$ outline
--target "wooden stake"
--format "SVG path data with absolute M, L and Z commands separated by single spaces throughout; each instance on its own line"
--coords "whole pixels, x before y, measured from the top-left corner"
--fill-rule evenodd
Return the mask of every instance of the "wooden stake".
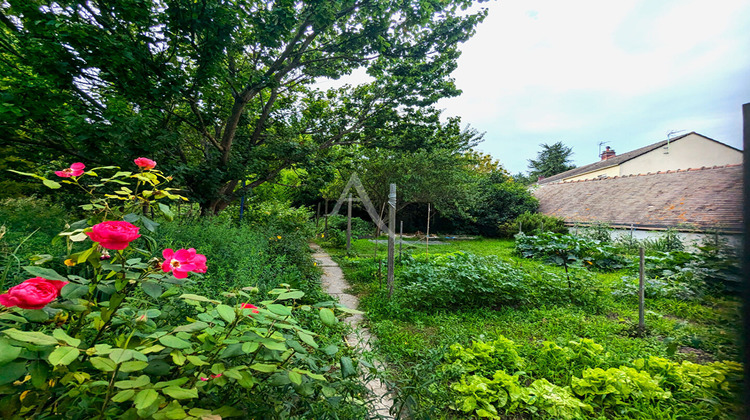
M 639 250 L 640 261 L 639 268 L 639 291 L 638 295 L 639 301 L 639 316 L 638 331 L 639 335 L 643 335 L 645 328 L 645 259 L 645 252 L 644 247 L 640 247 Z
M 351 246 L 351 230 L 352 208 L 352 195 L 351 192 L 348 196 L 347 220 L 347 235 L 346 246 L 347 252 L 350 252 Z
M 388 249 L 387 272 L 387 281 L 389 292 L 389 298 L 392 297 L 394 285 L 394 276 L 395 264 L 394 260 L 395 256 L 395 235 L 396 213 L 396 184 L 390 184 L 390 191 L 388 203 L 389 212 L 388 235 Z
M 402 255 L 403 235 L 403 221 L 404 220 L 400 221 L 400 233 L 399 252 L 399 260 L 401 263 L 402 259 Z
M 426 254 L 428 258 L 429 256 L 429 246 L 430 226 L 430 219 L 431 207 L 431 203 L 428 203 L 427 227 L 426 236 Z

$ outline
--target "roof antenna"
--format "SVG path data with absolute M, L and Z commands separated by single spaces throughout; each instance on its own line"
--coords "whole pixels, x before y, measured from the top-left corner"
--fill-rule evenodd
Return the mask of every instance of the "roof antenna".
M 686 131 L 687 130 L 672 130 L 668 132 L 667 137 L 667 143 L 666 147 L 663 148 L 667 151 L 665 151 L 664 154 L 669 154 L 669 151 L 671 139 L 673 135 Z

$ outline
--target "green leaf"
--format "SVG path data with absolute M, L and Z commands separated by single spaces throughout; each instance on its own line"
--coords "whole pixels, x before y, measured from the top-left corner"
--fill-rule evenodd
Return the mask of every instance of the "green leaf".
M 160 210 L 165 217 L 168 221 L 173 221 L 174 217 L 174 213 L 171 211 L 170 207 L 162 203 L 158 203 L 158 206 Z
M 0 385 L 4 385 L 9 384 L 13 382 L 18 379 L 27 372 L 26 366 L 26 362 L 25 361 L 21 362 L 16 362 L 7 364 L 0 369 Z
M 283 316 L 290 316 L 292 312 L 291 313 L 291 308 L 288 307 L 283 305 L 277 304 L 271 304 L 267 306 L 268 310 L 275 314 Z
M 303 332 L 298 330 L 297 334 L 301 341 L 302 341 L 310 346 L 314 348 L 318 348 L 318 346 L 312 336 Z
M 45 186 L 52 189 L 57 189 L 61 188 L 61 184 L 58 183 L 54 181 L 47 179 L 43 179 L 42 181 Z
M 157 228 L 160 224 L 154 221 L 153 221 L 146 217 L 141 215 L 140 219 L 144 225 L 145 228 L 151 232 L 155 232 Z
M 163 287 L 156 283 L 148 281 L 141 282 L 141 287 L 147 295 L 155 299 L 159 299 L 163 292 Z
M 128 361 L 130 362 L 125 362 L 121 365 L 120 370 L 122 372 L 135 372 L 140 371 L 144 369 L 148 366 L 148 363 L 144 361 Z
M 15 340 L 37 345 L 45 346 L 58 345 L 58 340 L 53 337 L 47 335 L 43 333 L 36 331 L 26 332 L 28 331 L 22 331 L 13 328 L 2 331 L 2 332 L 11 338 Z
M 251 364 L 250 368 L 257 371 L 267 373 L 275 372 L 277 370 L 277 366 L 272 364 L 266 364 L 256 363 L 252 365 Z
M 258 348 L 260 343 L 256 342 L 245 342 L 247 343 L 243 343 L 241 348 L 243 352 L 247 354 L 255 352 Z
M 127 389 L 143 387 L 150 384 L 150 378 L 146 375 L 142 375 L 137 378 L 132 380 L 124 380 L 115 382 L 114 385 L 115 387 L 123 389 Z
M 42 310 L 38 310 L 24 309 L 22 313 L 25 318 L 30 321 L 38 323 L 45 322 L 49 319 L 49 315 L 46 311 Z
M 187 355 L 187 360 L 191 363 L 196 366 L 201 366 L 206 365 L 208 364 L 197 356 L 193 355 Z
M 18 357 L 22 350 L 22 348 L 12 346 L 7 339 L 0 339 L 0 366 L 2 366 L 13 361 Z
M 294 291 L 290 292 L 286 292 L 281 294 L 277 297 L 277 300 L 298 299 L 304 296 L 305 294 L 304 292 L 300 291 Z
M 134 404 L 137 410 L 141 410 L 146 408 L 150 406 L 156 402 L 158 398 L 158 392 L 153 389 L 146 389 L 139 391 L 134 400 Z
M 198 398 L 198 392 L 196 388 L 186 389 L 178 387 L 173 386 L 162 389 L 162 393 L 171 397 L 178 400 L 187 399 Z
M 321 308 L 319 313 L 321 321 L 326 325 L 330 326 L 334 326 L 336 324 L 337 320 L 332 310 L 328 308 Z
M 364 314 L 364 312 L 354 309 L 352 309 L 342 305 L 339 305 L 335 307 L 339 311 L 351 314 Z
M 115 370 L 117 364 L 112 360 L 108 358 L 100 357 L 94 357 L 89 360 L 94 368 L 106 372 L 110 372 Z
M 62 329 L 58 328 L 53 331 L 53 337 L 70 345 L 71 346 L 76 347 L 80 346 L 81 340 L 76 338 L 71 337 Z
M 273 340 L 274 339 L 267 338 L 263 338 L 259 341 L 262 345 L 270 350 L 282 351 L 282 352 L 287 350 L 285 343 Z
M 288 376 L 290 381 L 295 384 L 297 385 L 301 385 L 302 380 L 302 376 L 298 373 L 294 371 L 288 371 Z
M 177 332 L 186 332 L 191 333 L 200 331 L 204 329 L 208 328 L 209 324 L 201 321 L 197 321 L 190 324 L 184 325 L 177 327 L 172 331 Z
M 220 317 L 226 321 L 227 323 L 231 323 L 235 320 L 236 316 L 235 309 L 227 305 L 221 304 L 216 307 L 216 309 Z
M 54 270 L 46 268 L 35 266 L 24 266 L 23 269 L 32 275 L 36 277 L 41 277 L 50 280 L 67 281 L 68 279 L 64 277 L 59 274 Z
M 48 358 L 49 362 L 54 366 L 61 365 L 67 365 L 71 363 L 76 360 L 79 355 L 79 350 L 73 347 L 63 346 L 64 347 L 59 347 L 54 350 L 50 354 Z
M 119 348 L 111 351 L 108 357 L 116 363 L 122 363 L 127 361 L 133 359 L 134 356 L 131 350 L 125 349 L 119 349 Z
M 217 304 L 219 304 L 219 302 L 214 300 L 212 300 L 203 296 L 192 294 L 183 294 L 179 297 L 187 300 L 191 300 L 201 302 L 209 302 Z
M 63 299 L 67 299 L 72 300 L 80 298 L 88 293 L 89 291 L 88 287 L 86 286 L 70 282 L 61 289 L 60 295 Z
M 350 376 L 356 375 L 357 372 L 354 366 L 352 359 L 346 356 L 341 358 L 340 362 L 342 377 L 346 378 Z
M 124 402 L 129 400 L 135 395 L 135 391 L 131 389 L 127 389 L 119 392 L 112 397 L 112 401 L 119 403 Z
M 161 389 L 167 387 L 175 386 L 178 387 L 188 382 L 190 380 L 186 377 L 182 377 L 177 379 L 168 381 L 160 381 L 153 385 L 154 390 L 155 389 Z
M 178 349 L 186 349 L 191 347 L 190 343 L 177 337 L 170 335 L 166 335 L 160 338 L 159 337 L 159 342 L 165 346 Z

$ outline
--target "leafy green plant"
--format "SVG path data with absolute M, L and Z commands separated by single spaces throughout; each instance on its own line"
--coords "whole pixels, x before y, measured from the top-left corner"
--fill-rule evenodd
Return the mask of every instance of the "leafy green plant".
M 517 217 L 513 220 L 508 222 L 502 223 L 499 228 L 501 237 L 513 238 L 515 234 L 522 232 L 526 234 L 535 235 L 544 232 L 550 232 L 554 233 L 567 234 L 569 230 L 565 225 L 564 219 L 546 215 L 542 213 L 525 212 Z
M 430 260 L 408 262 L 399 274 L 398 280 L 401 285 L 396 298 L 406 305 L 418 309 L 444 309 L 474 307 L 494 307 L 503 305 L 524 303 L 524 286 L 528 276 L 521 270 L 501 261 L 493 256 L 482 257 L 461 252 L 439 256 Z
M 457 343 L 450 346 L 449 350 L 445 356 L 445 361 L 451 365 L 451 368 L 457 368 L 461 371 L 467 373 L 485 373 L 492 372 L 496 370 L 503 370 L 514 372 L 522 369 L 524 365 L 523 359 L 519 356 L 516 346 L 514 342 L 502 336 L 498 336 L 495 340 L 487 342 L 483 341 L 473 341 L 469 347 L 465 347 Z
M 153 257 L 159 248 L 154 238 L 139 233 L 138 223 L 153 231 L 158 223 L 138 213 L 120 214 L 120 209 L 156 209 L 166 217 L 171 215 L 169 206 L 153 201 L 162 198 L 180 198 L 160 187 L 160 175 L 147 168 L 135 174 L 122 171 L 97 183 L 85 184 L 79 176 L 98 176 L 92 171 L 72 175 L 68 182 L 91 192 L 92 203 L 83 207 L 94 215 L 72 225 L 62 234 L 68 241 L 84 245 L 82 250 L 67 255 L 65 265 L 72 268 L 66 275 L 42 266 L 24 266 L 24 270 L 34 277 L 0 295 L 0 303 L 6 306 L 0 313 L 0 413 L 7 418 L 56 418 L 64 415 L 74 418 L 183 418 L 255 416 L 266 417 L 293 417 L 358 393 L 354 361 L 334 344 L 322 345 L 321 335 L 306 326 L 319 325 L 321 330 L 339 326 L 338 314 L 353 311 L 332 302 L 305 304 L 305 293 L 286 284 L 269 291 L 270 298 L 260 297 L 258 287 L 248 286 L 224 291 L 219 297 L 198 295 L 185 288 L 190 279 L 206 271 L 212 263 L 194 249 L 162 250 L 161 257 Z M 118 190 L 101 198 L 92 191 L 108 181 L 118 184 Z M 356 412 L 356 404 L 345 406 Z M 135 189 L 127 182 L 136 181 Z M 110 200 L 121 203 L 113 207 Z
M 603 245 L 595 241 L 572 235 L 565 235 L 550 233 L 542 233 L 535 236 L 529 236 L 522 234 L 516 235 L 516 253 L 525 258 L 543 258 L 550 262 L 567 268 L 571 264 L 579 264 L 585 267 L 591 267 L 606 271 L 610 271 L 622 268 L 629 263 L 625 258 L 616 253 L 616 249 L 609 245 Z

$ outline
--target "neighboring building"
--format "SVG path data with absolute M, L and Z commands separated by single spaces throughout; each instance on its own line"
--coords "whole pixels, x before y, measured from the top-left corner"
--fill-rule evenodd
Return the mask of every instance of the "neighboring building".
M 682 231 L 719 231 L 732 234 L 742 232 L 743 184 L 742 151 L 695 133 L 682 136 L 619 155 L 610 149 L 604 151 L 601 161 L 541 180 L 534 192 L 540 203 L 539 211 L 545 214 L 562 218 L 570 225 L 586 225 L 594 223 L 606 223 L 616 228 L 648 231 L 675 228 Z
M 539 185 L 558 182 L 566 182 L 638 174 L 655 173 L 660 171 L 742 164 L 742 151 L 694 132 L 637 149 L 617 156 L 615 151 L 608 147 L 601 155 L 601 161 L 580 167 L 540 180 Z

